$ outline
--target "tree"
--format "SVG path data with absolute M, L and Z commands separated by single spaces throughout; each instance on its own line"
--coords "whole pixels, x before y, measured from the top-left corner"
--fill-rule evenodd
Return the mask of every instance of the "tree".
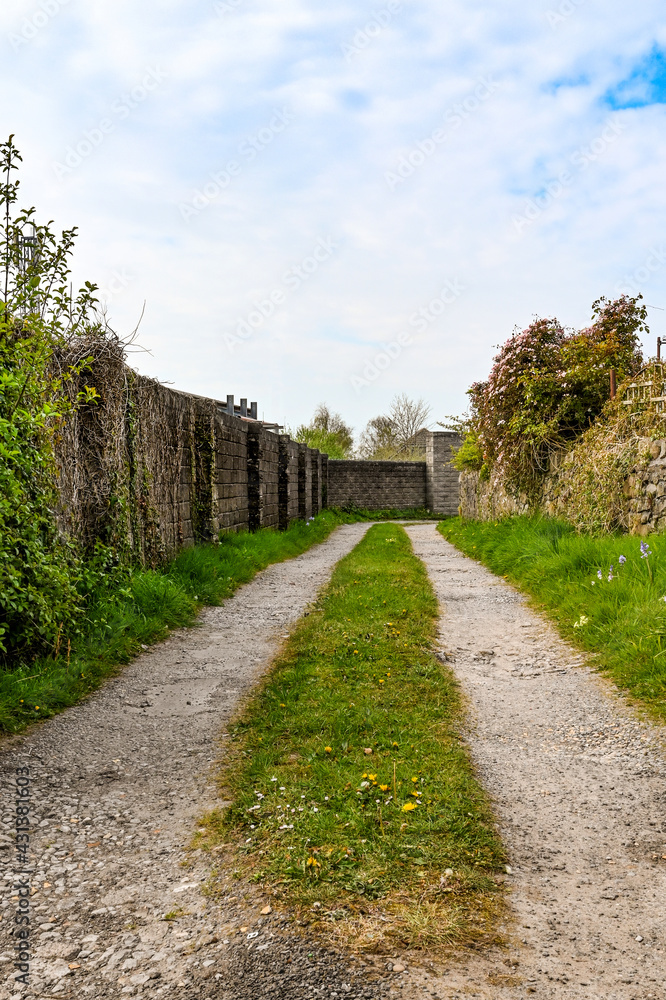
M 345 424 L 340 414 L 331 412 L 325 403 L 320 403 L 316 410 L 309 425 L 300 425 L 293 434 L 294 440 L 307 444 L 310 448 L 315 448 L 326 454 L 332 459 L 346 459 L 351 457 L 353 445 L 353 429 Z
M 79 562 L 73 546 L 59 536 L 55 518 L 58 501 L 51 441 L 65 413 L 79 402 L 94 402 L 95 392 L 86 390 L 72 400 L 66 390 L 68 381 L 85 367 L 90 339 L 104 336 L 95 314 L 94 286 L 88 283 L 73 297 L 69 287 L 69 262 L 76 230 L 69 230 L 56 237 L 49 224 L 35 225 L 35 209 L 17 210 L 19 182 L 14 176 L 22 159 L 11 137 L 0 145 L 0 437 L 0 656 L 16 665 L 40 651 L 58 648 L 78 610 L 79 600 L 76 585 Z
M 399 460 L 422 461 L 425 456 L 425 444 L 422 440 L 422 433 L 426 428 L 426 422 L 432 409 L 422 399 L 412 400 L 403 393 L 396 396 L 393 400 L 388 414 L 375 417 L 369 421 L 361 437 L 359 448 L 359 453 L 362 458 L 381 460 Z

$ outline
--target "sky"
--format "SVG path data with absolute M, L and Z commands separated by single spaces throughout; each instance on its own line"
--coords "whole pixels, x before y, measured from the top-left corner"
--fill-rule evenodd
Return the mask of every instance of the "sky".
M 641 293 L 650 308 L 645 353 L 654 354 L 656 335 L 666 336 L 666 255 L 664 157 L 666 146 L 666 26 L 657 0 L 628 5 L 620 0 L 376 0 L 278 0 L 1 0 L 0 13 L 1 135 L 13 134 L 23 156 L 21 202 L 60 228 L 79 227 L 72 279 L 97 283 L 112 327 L 125 337 L 140 323 L 132 367 L 181 390 L 224 399 L 230 394 L 258 401 L 260 417 L 295 428 L 324 401 L 359 432 L 370 418 L 387 411 L 398 392 L 428 402 L 433 423 L 466 410 L 468 385 L 487 376 L 496 347 L 537 316 L 557 317 L 568 328 L 587 326 L 595 299 Z

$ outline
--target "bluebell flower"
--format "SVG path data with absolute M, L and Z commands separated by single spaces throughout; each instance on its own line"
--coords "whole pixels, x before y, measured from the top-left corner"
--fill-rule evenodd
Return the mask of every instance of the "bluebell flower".
M 624 565 L 626 562 L 626 558 L 624 555 L 620 555 L 619 558 L 619 563 L 620 565 Z

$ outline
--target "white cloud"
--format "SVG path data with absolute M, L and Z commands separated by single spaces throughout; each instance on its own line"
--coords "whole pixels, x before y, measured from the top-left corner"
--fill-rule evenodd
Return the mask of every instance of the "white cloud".
M 631 10 L 618 1 L 587 0 L 554 26 L 546 16 L 558 3 L 407 2 L 348 62 L 341 50 L 383 5 L 326 4 L 319 0 L 243 0 L 219 17 L 212 3 L 106 4 L 71 0 L 18 50 L 9 41 L 39 9 L 39 4 L 12 0 L 0 9 L 0 37 L 4 40 L 2 130 L 15 133 L 24 155 L 24 198 L 61 225 L 79 224 L 80 236 L 75 273 L 108 288 L 115 273 L 132 276 L 113 295 L 109 309 L 119 329 L 131 329 L 146 299 L 140 339 L 154 354 L 134 358 L 139 369 L 196 392 L 257 398 L 266 416 L 297 425 L 322 398 L 360 427 L 399 391 L 426 396 L 437 416 L 464 409 L 466 386 L 487 373 L 495 345 L 538 312 L 577 326 L 587 322 L 593 298 L 616 293 L 618 282 L 641 267 L 662 231 L 664 106 L 612 111 L 601 99 L 654 47 L 659 8 L 653 0 Z M 330 233 L 341 248 L 232 355 L 222 340 L 258 299 L 280 286 L 285 272 Z M 413 312 L 432 299 L 447 278 L 462 280 L 467 290 L 361 394 L 351 387 L 351 377 L 408 323 Z M 115 127 L 72 173 L 58 181 L 51 166 L 106 115 Z M 234 160 L 240 168 L 189 224 L 178 208 Z M 440 127 L 447 137 L 392 191 L 384 177 Z M 167 78 L 122 119 L 112 106 L 158 65 Z M 265 133 L 277 108 L 293 111 L 294 120 L 250 156 L 241 152 L 242 141 Z M 570 160 L 585 156 L 614 115 L 624 129 L 583 168 Z M 666 269 L 652 271 L 643 286 L 648 303 L 666 306 Z M 530 225 L 517 233 L 513 220 L 535 198 L 544 205 Z M 496 81 L 498 88 L 475 108 L 470 99 L 482 78 Z M 543 197 L 564 169 L 572 175 L 557 197 Z M 655 333 L 664 333 L 662 314 L 654 311 Z

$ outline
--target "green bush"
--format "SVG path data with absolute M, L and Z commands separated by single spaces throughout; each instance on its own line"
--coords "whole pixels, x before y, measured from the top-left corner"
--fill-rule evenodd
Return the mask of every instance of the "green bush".
M 85 356 L 76 365 L 61 362 L 74 342 L 101 334 L 94 318 L 94 286 L 86 285 L 74 299 L 70 291 L 68 262 L 76 230 L 65 231 L 58 239 L 48 226 L 34 226 L 33 209 L 16 211 L 19 182 L 13 177 L 21 158 L 11 138 L 0 145 L 0 311 L 0 661 L 15 667 L 46 650 L 59 648 L 81 608 L 76 585 L 81 565 L 74 547 L 61 539 L 56 529 L 55 512 L 58 502 L 51 445 L 52 437 L 64 415 L 80 398 L 71 399 L 65 390 L 68 380 L 85 366 Z M 94 400 L 94 392 L 85 391 L 80 399 Z
M 602 298 L 593 303 L 593 321 L 589 327 L 579 332 L 567 332 L 556 319 L 537 319 L 526 329 L 513 335 L 497 353 L 487 382 L 474 383 L 469 391 L 473 407 L 470 428 L 458 461 L 458 467 L 482 468 L 483 464 L 497 473 L 509 492 L 525 495 L 532 503 L 538 502 L 543 475 L 549 471 L 551 456 L 569 446 L 601 413 L 610 396 L 610 372 L 614 369 L 618 382 L 629 376 L 642 362 L 638 337 L 639 331 L 647 331 L 645 307 L 638 304 L 641 296 L 632 298 L 623 296 L 613 302 Z

